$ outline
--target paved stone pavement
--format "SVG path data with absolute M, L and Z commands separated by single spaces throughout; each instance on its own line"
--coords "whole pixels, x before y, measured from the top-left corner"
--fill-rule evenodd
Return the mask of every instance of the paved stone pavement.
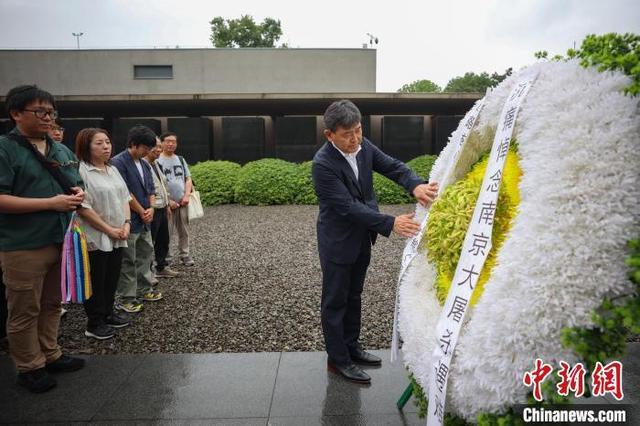
M 401 411 L 396 408 L 396 402 L 408 384 L 407 374 L 400 363 L 390 364 L 388 351 L 372 351 L 383 358 L 383 367 L 367 368 L 373 383 L 369 386 L 351 384 L 326 371 L 326 355 L 320 352 L 185 354 L 107 355 L 86 357 L 88 366 L 77 372 L 57 375 L 58 386 L 45 394 L 34 395 L 15 385 L 15 370 L 8 356 L 0 356 L 0 423 L 162 424 L 267 425 L 424 425 L 426 421 L 418 419 L 412 400 Z M 628 356 L 624 359 L 624 403 L 633 404 L 636 418 L 640 400 L 640 343 L 630 343 Z M 602 398 L 596 402 L 608 404 L 616 403 L 610 398 Z

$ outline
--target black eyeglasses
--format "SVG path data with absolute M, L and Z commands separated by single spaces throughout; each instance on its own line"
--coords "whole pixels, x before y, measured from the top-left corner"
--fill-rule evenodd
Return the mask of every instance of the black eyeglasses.
M 53 111 L 39 109 L 37 110 L 33 110 L 25 109 L 24 111 L 30 112 L 34 113 L 35 116 L 40 119 L 44 119 L 47 115 L 48 116 L 53 120 L 54 120 L 59 117 L 58 116 L 58 112 L 55 110 L 51 110 Z

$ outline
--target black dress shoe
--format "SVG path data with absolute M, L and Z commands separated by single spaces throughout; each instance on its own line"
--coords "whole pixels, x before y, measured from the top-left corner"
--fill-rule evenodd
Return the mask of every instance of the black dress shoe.
M 22 372 L 17 375 L 16 383 L 33 393 L 43 393 L 53 388 L 57 384 L 54 378 L 51 377 L 44 368 Z
M 382 359 L 378 357 L 365 351 L 361 348 L 356 348 L 358 349 L 353 350 L 350 355 L 353 362 L 357 364 L 373 366 L 380 366 L 382 363 Z
M 340 375 L 346 379 L 353 382 L 361 384 L 369 384 L 371 380 L 370 376 L 357 366 L 353 364 L 342 366 L 335 364 L 328 360 L 327 366 L 328 370 L 336 374 Z
M 85 363 L 84 359 L 72 357 L 63 354 L 63 355 L 53 362 L 46 364 L 45 368 L 50 372 L 70 372 L 78 370 L 84 367 Z

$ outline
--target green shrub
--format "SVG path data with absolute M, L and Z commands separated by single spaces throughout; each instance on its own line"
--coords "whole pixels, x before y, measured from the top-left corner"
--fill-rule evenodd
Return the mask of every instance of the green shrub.
M 373 178 L 373 184 L 377 199 L 380 204 L 403 204 L 412 202 L 412 197 L 407 193 L 405 189 L 400 186 L 393 181 L 374 171 Z
M 407 164 L 418 176 L 422 178 L 426 181 L 429 179 L 429 175 L 432 167 L 437 157 L 433 155 L 421 155 L 409 161 Z
M 396 204 L 411 203 L 415 201 L 413 197 L 406 192 L 406 190 L 391 180 L 377 173 L 373 174 L 373 183 L 379 204 Z M 437 157 L 429 155 L 422 155 L 411 160 L 407 164 L 417 175 L 425 180 L 428 180 L 429 174 L 434 162 Z
M 317 204 L 318 200 L 316 195 L 311 173 L 312 167 L 312 161 L 308 161 L 302 163 L 297 166 L 296 178 L 295 179 L 296 193 L 294 199 L 295 204 Z
M 268 158 L 246 163 L 240 170 L 235 188 L 235 198 L 236 202 L 247 205 L 260 205 L 289 204 L 293 203 L 297 189 L 296 187 L 297 165 L 280 159 Z
M 203 205 L 208 206 L 231 203 L 234 201 L 234 188 L 241 168 L 239 164 L 227 161 L 207 161 L 198 163 L 190 168 L 192 179 L 196 188 L 200 193 Z

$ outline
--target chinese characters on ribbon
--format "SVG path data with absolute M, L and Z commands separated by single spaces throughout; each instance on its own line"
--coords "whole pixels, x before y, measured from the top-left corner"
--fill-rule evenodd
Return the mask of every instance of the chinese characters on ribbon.
M 503 107 L 492 146 L 489 161 L 471 220 L 462 247 L 460 256 L 444 306 L 436 328 L 436 344 L 432 356 L 433 373 L 429 378 L 428 400 L 434 403 L 429 405 L 427 424 L 430 426 L 443 424 L 446 401 L 446 393 L 448 378 L 452 369 L 451 362 L 459 334 L 474 291 L 477 286 L 483 267 L 492 246 L 491 238 L 498 201 L 498 195 L 502 179 L 504 166 L 509 149 L 519 109 L 537 75 L 528 73 L 513 88 Z M 462 129 L 465 135 L 468 129 Z
M 403 253 L 398 281 L 398 287 L 396 290 L 396 297 L 393 322 L 391 350 L 391 362 L 394 362 L 397 356 L 399 345 L 398 331 L 397 327 L 399 303 L 399 285 L 406 272 L 408 266 L 417 254 L 419 244 L 423 236 L 428 218 L 428 212 L 422 221 L 419 233 L 415 236 L 407 240 Z M 474 105 L 474 106 L 465 117 L 463 128 L 460 132 L 454 133 L 451 142 L 455 148 L 452 160 L 444 175 L 444 181 L 451 173 L 452 167 L 464 146 L 469 134 L 473 128 L 484 105 L 484 97 Z M 446 185 L 441 185 L 439 191 L 443 191 Z

